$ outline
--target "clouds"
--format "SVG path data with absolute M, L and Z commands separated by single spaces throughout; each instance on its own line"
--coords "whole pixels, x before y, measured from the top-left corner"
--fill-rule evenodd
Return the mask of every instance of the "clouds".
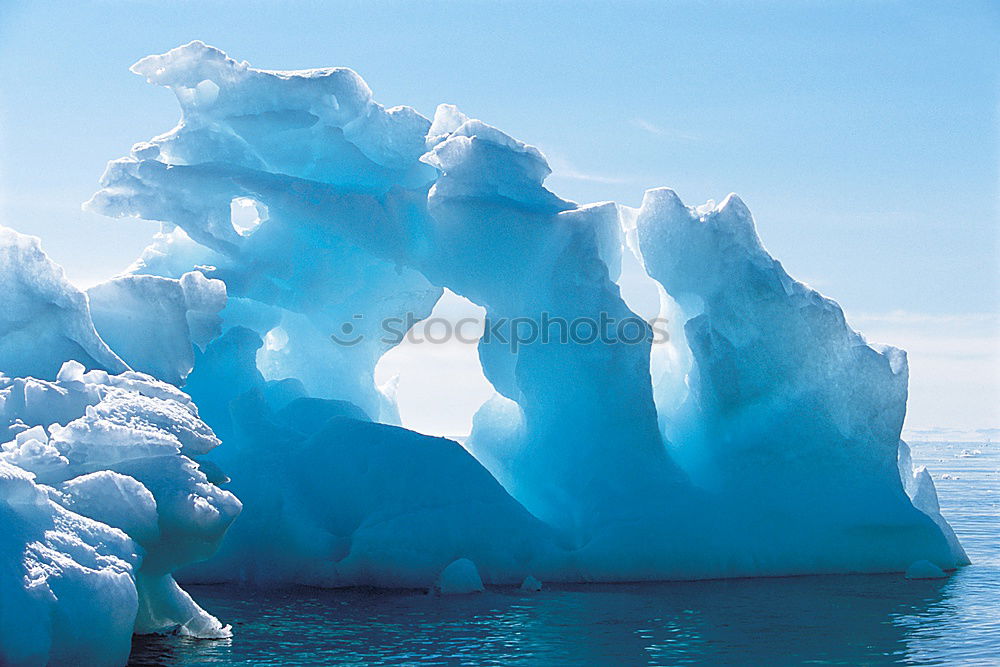
M 884 313 L 860 313 L 849 316 L 850 323 L 872 341 L 894 345 L 907 350 L 910 369 L 910 389 L 904 437 L 941 440 L 980 440 L 994 436 L 1000 424 L 1000 313 L 974 313 L 940 314 L 896 310 Z
M 559 178 L 589 183 L 608 184 L 621 184 L 630 182 L 635 179 L 623 176 L 580 169 L 563 156 L 552 155 L 547 158 L 553 172 L 551 178 Z
M 640 174 L 619 174 L 579 167 L 563 155 L 554 153 L 550 150 L 545 150 L 547 159 L 553 172 L 551 178 L 594 184 L 635 184 L 638 188 L 648 186 L 649 179 Z M 640 134 L 654 137 L 666 142 L 702 143 L 703 139 L 696 135 L 664 127 L 642 117 L 632 117 L 623 123 L 622 131 L 634 133 L 638 129 Z
M 695 142 L 701 141 L 701 138 L 696 135 L 673 129 L 666 128 L 644 118 L 638 117 L 633 117 L 629 122 L 633 126 L 651 135 L 674 141 Z

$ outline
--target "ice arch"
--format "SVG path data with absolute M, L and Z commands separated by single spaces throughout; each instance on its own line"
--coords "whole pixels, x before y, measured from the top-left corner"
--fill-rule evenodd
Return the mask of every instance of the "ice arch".
M 420 433 L 464 439 L 471 433 L 473 415 L 495 392 L 483 373 L 477 350 L 477 343 L 482 334 L 485 310 L 446 289 L 426 320 L 417 324 L 408 332 L 401 343 L 384 354 L 375 367 L 375 380 L 385 393 L 394 395 L 400 415 L 400 425 Z M 401 331 L 399 321 L 387 325 L 393 338 Z
M 565 579 L 649 578 L 900 569 L 921 557 L 949 566 L 965 561 L 959 545 L 935 520 L 934 511 L 913 507 L 895 467 L 906 380 L 905 356 L 899 350 L 874 348 L 848 328 L 837 305 L 792 280 L 762 247 L 747 208 L 733 195 L 718 206 L 687 207 L 668 189 L 649 191 L 641 208 L 567 202 L 543 187 L 549 168 L 541 152 L 444 104 L 430 121 L 404 106 L 385 110 L 354 71 L 336 68 L 291 72 L 260 71 L 198 42 L 138 62 L 133 70 L 175 91 L 184 113 L 181 125 L 110 164 L 90 207 L 113 216 L 137 216 L 164 222 L 164 230 L 134 271 L 175 277 L 193 268 L 225 282 L 231 298 L 222 313 L 223 332 L 197 361 L 190 390 L 231 449 L 234 484 L 259 474 L 253 456 L 269 457 L 274 442 L 323 442 L 365 430 L 301 431 L 289 419 L 307 409 L 351 419 L 392 420 L 393 402 L 374 387 L 375 365 L 388 349 L 371 328 L 387 317 L 429 315 L 444 287 L 482 307 L 491 320 L 636 316 L 619 274 L 639 262 L 674 321 L 675 358 L 651 364 L 650 344 L 624 345 L 617 341 L 478 345 L 484 375 L 499 393 L 477 412 L 468 448 L 508 493 L 556 534 L 524 552 L 537 554 L 556 544 L 545 575 Z M 342 583 L 351 576 L 341 565 L 365 524 L 345 524 L 306 504 L 307 523 L 339 537 L 309 557 L 300 579 Z M 232 223 L 232 201 L 252 200 L 268 211 L 240 232 Z M 328 336 L 347 323 L 362 338 L 358 345 L 333 347 Z M 283 344 L 256 352 L 278 330 Z M 278 459 L 290 481 L 297 470 Z M 240 378 L 220 390 L 220 378 Z M 267 500 L 287 507 L 288 497 Z

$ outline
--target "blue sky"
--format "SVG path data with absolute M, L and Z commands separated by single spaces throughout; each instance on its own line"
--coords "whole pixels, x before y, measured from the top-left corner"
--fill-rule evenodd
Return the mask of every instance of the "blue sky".
M 754 213 L 765 244 L 793 275 L 841 302 L 853 323 L 873 339 L 906 347 L 911 353 L 910 429 L 1000 427 L 1000 290 L 998 220 L 1000 5 L 990 2 L 637 2 L 613 3 L 530 2 L 23 2 L 0 0 L 0 223 L 41 236 L 49 253 L 80 284 L 90 284 L 122 270 L 156 230 L 154 224 L 106 220 L 80 211 L 108 160 L 124 154 L 132 143 L 169 129 L 179 117 L 172 95 L 127 72 L 139 57 L 199 38 L 259 67 L 276 69 L 334 65 L 354 67 L 369 83 L 383 105 L 409 104 L 429 116 L 439 102 L 448 102 L 544 150 L 554 169 L 547 185 L 562 196 L 582 202 L 610 199 L 636 206 L 646 188 L 668 185 L 690 204 L 738 192 Z

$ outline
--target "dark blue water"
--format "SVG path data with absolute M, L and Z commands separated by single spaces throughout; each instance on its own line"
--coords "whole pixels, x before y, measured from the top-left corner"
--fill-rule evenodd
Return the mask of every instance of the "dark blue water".
M 235 628 L 232 640 L 215 641 L 168 637 L 137 637 L 133 646 L 133 665 L 321 665 L 407 664 L 538 665 L 565 663 L 580 665 L 644 664 L 653 665 L 712 664 L 739 665 L 832 664 L 911 665 L 1000 664 L 1000 445 L 918 443 L 913 445 L 914 460 L 932 470 L 944 510 L 974 562 L 945 580 L 907 581 L 900 575 L 862 575 L 643 584 L 546 587 L 541 593 L 526 594 L 514 589 L 495 589 L 481 595 L 442 598 L 411 592 L 298 590 L 262 593 L 230 587 L 193 586 L 190 592 L 204 607 Z

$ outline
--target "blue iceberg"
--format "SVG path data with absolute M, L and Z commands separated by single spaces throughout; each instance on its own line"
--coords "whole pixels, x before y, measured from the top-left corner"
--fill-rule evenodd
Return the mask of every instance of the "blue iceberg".
M 749 210 L 736 195 L 692 208 L 667 188 L 648 190 L 639 209 L 608 202 L 579 205 L 544 188 L 549 167 L 542 152 L 446 104 L 429 120 L 408 107 L 384 108 L 357 74 L 343 67 L 281 72 L 256 69 L 198 41 L 136 62 L 132 71 L 174 92 L 183 111 L 180 124 L 110 163 L 87 207 L 108 216 L 160 221 L 162 230 L 126 272 L 83 293 L 44 255 L 37 240 L 0 227 L 0 430 L 0 514 L 9 528 L 0 537 L 0 604 L 23 614 L 0 613 L 0 657 L 5 664 L 42 664 L 52 659 L 121 665 L 132 633 L 167 632 L 221 638 L 231 631 L 183 592 L 184 582 L 233 582 L 247 585 L 400 586 L 466 593 L 493 584 L 656 580 L 863 572 L 904 572 L 918 561 L 948 571 L 969 561 L 941 512 L 927 471 L 914 471 L 900 434 L 906 407 L 907 361 L 903 350 L 871 345 L 848 325 L 838 304 L 790 277 L 762 245 Z M 495 389 L 463 443 L 402 429 L 392 389 L 375 385 L 375 365 L 398 341 L 385 339 L 383 322 L 426 319 L 446 289 L 484 308 L 490 333 L 478 345 L 483 374 Z M 670 339 L 662 341 L 632 307 L 634 286 L 621 279 L 623 265 L 637 268 L 646 287 L 658 293 Z M 64 619 L 85 613 L 103 625 L 82 637 Z

